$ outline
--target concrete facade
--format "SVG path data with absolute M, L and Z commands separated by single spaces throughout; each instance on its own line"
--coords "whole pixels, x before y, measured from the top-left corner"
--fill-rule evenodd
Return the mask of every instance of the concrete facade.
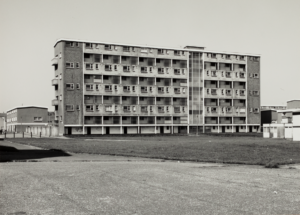
M 61 39 L 55 45 L 55 57 L 52 61 L 55 71 L 55 77 L 52 81 L 55 91 L 56 98 L 51 102 L 55 109 L 55 120 L 58 124 L 59 135 L 70 134 L 132 134 L 189 133 L 191 126 L 193 131 L 210 132 L 256 132 L 260 124 L 260 57 L 243 54 L 219 53 L 207 51 L 203 48 L 191 47 L 180 49 L 119 44 L 90 41 L 69 40 Z

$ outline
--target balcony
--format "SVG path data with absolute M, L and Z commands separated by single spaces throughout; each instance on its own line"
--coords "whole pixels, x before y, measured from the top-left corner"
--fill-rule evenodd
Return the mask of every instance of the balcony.
M 52 86 L 58 85 L 58 79 L 53 79 L 52 82 Z
M 55 99 L 53 100 L 52 101 L 52 106 L 57 106 L 59 104 L 59 100 Z
M 174 108 L 174 112 L 177 113 L 181 113 L 180 108 Z
M 163 109 L 158 109 L 158 113 L 164 113 L 166 111 Z
M 58 65 L 58 57 L 56 57 L 51 60 L 51 65 L 53 66 Z

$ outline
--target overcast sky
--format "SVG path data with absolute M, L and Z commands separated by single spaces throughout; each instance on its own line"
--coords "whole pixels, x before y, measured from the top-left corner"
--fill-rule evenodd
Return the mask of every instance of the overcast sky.
M 68 0 L 0 0 L 0 78 L 0 113 L 16 106 L 27 105 L 33 105 L 46 106 L 52 111 L 51 101 L 54 97 L 54 88 L 50 83 L 54 76 L 54 70 L 50 63 L 54 55 L 53 45 L 58 38 L 74 38 L 89 40 L 160 46 L 181 47 L 188 45 L 203 46 L 210 50 L 239 52 L 246 53 L 261 54 L 261 87 L 262 105 L 284 105 L 287 100 L 300 99 L 300 0 L 191 0 Z

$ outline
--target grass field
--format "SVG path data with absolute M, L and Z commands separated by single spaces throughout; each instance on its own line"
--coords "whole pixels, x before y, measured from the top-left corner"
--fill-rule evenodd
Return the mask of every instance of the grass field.
M 241 137 L 230 136 L 232 137 L 218 136 L 201 135 L 199 136 L 160 136 L 116 137 L 99 137 L 87 140 L 81 138 L 65 139 L 36 138 L 14 139 L 10 139 L 10 141 L 36 146 L 47 149 L 59 149 L 68 152 L 113 155 L 131 156 L 140 157 L 165 159 L 172 160 L 221 163 L 242 164 L 264 165 L 268 167 L 275 167 L 278 165 L 300 163 L 300 142 L 294 142 L 282 139 L 265 139 L 261 137 L 251 137 L 247 136 Z

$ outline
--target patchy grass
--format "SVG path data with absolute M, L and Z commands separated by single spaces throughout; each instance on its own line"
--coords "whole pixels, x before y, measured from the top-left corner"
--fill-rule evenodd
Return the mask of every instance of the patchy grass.
M 65 139 L 36 138 L 14 139 L 10 139 L 10 141 L 41 147 L 47 149 L 59 149 L 67 152 L 128 156 L 165 159 L 185 161 L 208 162 L 239 164 L 243 164 L 264 165 L 270 167 L 278 165 L 300 163 L 300 142 L 293 142 L 282 139 L 266 139 L 259 137 L 251 136 L 253 137 L 246 136 L 242 137 L 236 136 L 217 136 L 202 135 L 198 136 L 135 136 L 127 137 L 115 136 L 93 137 L 94 139 L 85 140 L 81 138 Z

